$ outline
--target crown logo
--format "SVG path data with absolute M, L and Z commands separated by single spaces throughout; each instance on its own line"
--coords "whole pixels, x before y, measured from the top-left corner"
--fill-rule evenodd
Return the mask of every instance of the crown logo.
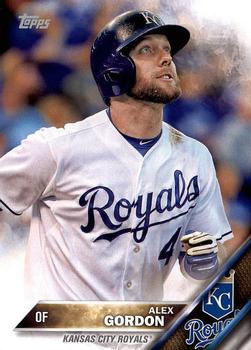
M 222 283 L 232 283 L 234 282 L 234 278 L 235 270 L 231 269 L 229 272 L 229 275 L 228 276 L 224 276 L 220 281 Z

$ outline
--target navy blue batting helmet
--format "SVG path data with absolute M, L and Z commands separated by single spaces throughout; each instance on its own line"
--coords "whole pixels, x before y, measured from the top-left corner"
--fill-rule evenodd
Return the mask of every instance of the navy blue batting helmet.
M 103 28 L 93 43 L 91 51 L 91 67 L 93 75 L 103 99 L 109 106 L 110 97 L 122 95 L 130 90 L 134 85 L 136 77 L 136 70 L 134 62 L 128 55 L 129 49 L 139 41 L 144 35 L 156 33 L 166 35 L 170 43 L 172 56 L 186 45 L 190 38 L 190 34 L 188 30 L 182 26 L 165 24 L 160 17 L 149 11 L 128 11 L 116 17 Z

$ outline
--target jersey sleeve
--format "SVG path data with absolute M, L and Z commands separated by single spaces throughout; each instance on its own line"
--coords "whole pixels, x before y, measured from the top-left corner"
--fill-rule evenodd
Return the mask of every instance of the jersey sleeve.
M 2 210 L 7 209 L 14 214 L 19 215 L 34 203 L 41 197 L 51 195 L 53 194 L 53 179 L 56 168 L 56 163 L 53 158 L 49 145 L 45 136 L 45 133 L 42 128 L 41 130 L 29 136 L 18 146 L 3 156 L 0 160 L 0 206 Z
M 204 145 L 200 155 L 199 178 L 200 196 L 194 209 L 190 220 L 188 224 L 187 230 L 207 232 L 216 236 L 217 241 L 223 243 L 224 241 L 232 238 L 233 234 L 225 213 L 220 190 L 219 184 L 217 179 L 212 157 L 207 148 Z

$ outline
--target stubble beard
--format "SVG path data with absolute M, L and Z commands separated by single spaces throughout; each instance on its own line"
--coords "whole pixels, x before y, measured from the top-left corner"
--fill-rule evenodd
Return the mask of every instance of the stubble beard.
M 147 83 L 145 82 L 140 83 L 133 87 L 127 94 L 131 97 L 137 100 L 162 104 L 166 104 L 178 98 L 181 94 L 181 90 L 179 82 L 177 79 L 175 85 L 170 86 L 168 89 L 165 89 L 156 85 Z

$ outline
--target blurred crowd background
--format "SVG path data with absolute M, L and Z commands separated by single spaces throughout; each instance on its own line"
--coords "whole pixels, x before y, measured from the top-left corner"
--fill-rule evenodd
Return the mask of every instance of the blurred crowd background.
M 166 21 L 185 25 L 190 29 L 192 38 L 188 46 L 176 56 L 175 60 L 180 77 L 183 94 L 180 99 L 166 106 L 164 110 L 164 119 L 176 128 L 206 144 L 213 156 L 226 211 L 235 235 L 236 247 L 249 235 L 251 226 L 251 80 L 248 71 L 243 75 L 243 66 L 247 62 L 247 58 L 235 32 L 231 27 L 222 25 L 215 26 L 208 23 L 198 25 L 198 19 L 182 1 L 171 1 L 83 0 L 51 0 L 47 1 L 7 0 L 0 10 L 0 155 L 3 155 L 17 145 L 29 134 L 44 126 L 63 127 L 65 123 L 73 122 L 86 118 L 105 107 L 96 87 L 90 70 L 89 55 L 92 42 L 101 28 L 116 15 L 126 10 L 143 8 L 155 11 Z M 0 251 L 7 247 L 10 240 L 18 242 L 26 237 L 29 218 L 29 212 L 21 219 L 12 219 L 0 228 Z M 38 16 L 43 19 L 51 19 L 47 29 L 20 29 L 20 16 L 25 14 Z M 5 230 L 6 235 L 1 235 L 1 231 Z

